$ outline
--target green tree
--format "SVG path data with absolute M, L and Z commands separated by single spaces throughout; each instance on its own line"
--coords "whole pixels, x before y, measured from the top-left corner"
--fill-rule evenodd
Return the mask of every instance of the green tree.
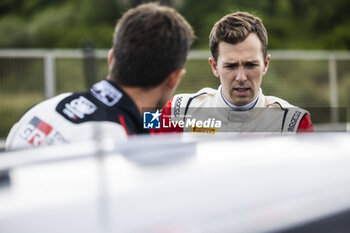
M 350 15 L 348 11 L 350 7 L 350 0 L 335 0 L 331 1 L 325 0 L 312 1 L 296 0 L 234 0 L 206 1 L 184 0 L 180 1 L 170 0 L 158 0 L 163 4 L 171 5 L 177 8 L 194 27 L 197 37 L 195 48 L 208 49 L 208 37 L 213 24 L 224 15 L 237 10 L 250 12 L 262 18 L 269 34 L 269 48 L 274 49 L 350 49 Z M 141 3 L 153 0 L 78 0 L 74 1 L 64 0 L 1 0 L 0 5 L 0 33 L 7 36 L 0 36 L 0 48 L 11 47 L 64 47 L 68 48 L 81 47 L 87 41 L 94 43 L 96 47 L 110 47 L 110 38 L 117 20 L 126 9 Z

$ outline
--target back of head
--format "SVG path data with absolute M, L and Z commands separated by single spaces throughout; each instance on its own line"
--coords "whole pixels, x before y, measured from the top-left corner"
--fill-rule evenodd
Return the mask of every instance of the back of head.
M 141 5 L 126 12 L 118 22 L 115 29 L 113 45 L 114 55 L 114 62 L 110 74 L 110 79 L 123 86 L 134 87 L 142 87 L 146 88 L 156 86 L 163 82 L 172 72 L 183 67 L 185 63 L 187 56 L 194 39 L 194 34 L 192 28 L 184 18 L 172 8 L 151 3 Z
M 213 28 L 211 32 L 209 37 L 210 47 L 213 58 L 217 61 L 218 55 L 218 47 L 220 42 L 223 41 L 228 43 L 235 44 L 239 43 L 243 41 L 247 38 L 250 33 L 255 33 L 258 37 L 260 41 L 262 46 L 262 51 L 265 58 L 267 54 L 267 49 L 268 39 L 267 32 L 261 20 L 257 17 L 245 12 L 236 12 L 225 16 L 216 23 Z

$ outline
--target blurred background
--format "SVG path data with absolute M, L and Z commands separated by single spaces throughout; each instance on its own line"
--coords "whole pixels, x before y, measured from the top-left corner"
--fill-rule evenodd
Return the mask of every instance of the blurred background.
M 204 87 L 218 88 L 219 80 L 213 76 L 207 60 L 210 55 L 208 45 L 208 37 L 213 24 L 226 14 L 236 11 L 247 11 L 261 17 L 269 34 L 269 51 L 272 55 L 269 71 L 263 80 L 262 88 L 265 95 L 274 95 L 284 99 L 295 105 L 304 107 L 310 111 L 315 124 L 322 124 L 332 122 L 350 122 L 350 0 L 317 0 L 313 1 L 293 0 L 220 0 L 216 1 L 174 0 L 159 1 L 175 8 L 187 19 L 194 28 L 197 38 L 186 65 L 187 73 L 176 92 L 195 92 Z M 114 27 L 121 14 L 131 7 L 148 1 L 128 0 L 0 0 L 0 138 L 5 138 L 11 127 L 29 107 L 45 99 L 60 93 L 74 91 L 85 91 L 92 83 L 105 78 L 108 70 L 106 61 L 107 51 L 111 46 Z

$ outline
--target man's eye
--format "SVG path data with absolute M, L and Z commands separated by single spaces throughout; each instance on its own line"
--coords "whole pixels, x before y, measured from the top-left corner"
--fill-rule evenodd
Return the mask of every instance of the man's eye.
M 232 69 L 238 68 L 237 67 L 237 65 L 233 65 L 235 64 L 231 65 L 226 65 L 225 68 Z
M 248 68 L 253 68 L 259 65 L 255 63 L 248 63 L 244 65 Z

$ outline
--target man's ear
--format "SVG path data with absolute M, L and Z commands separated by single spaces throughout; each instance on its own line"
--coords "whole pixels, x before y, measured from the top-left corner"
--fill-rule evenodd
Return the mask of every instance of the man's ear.
M 220 77 L 219 73 L 217 69 L 217 65 L 216 62 L 213 57 L 209 57 L 209 58 L 208 60 L 211 67 L 212 71 L 215 77 L 216 76 L 218 78 Z
M 174 91 L 177 87 L 180 82 L 181 78 L 183 77 L 186 72 L 186 70 L 184 69 L 180 69 L 176 70 L 169 75 L 165 82 L 165 87 L 171 91 Z
M 108 56 L 107 61 L 108 59 L 108 65 L 110 69 L 114 60 L 114 56 L 113 49 L 110 49 L 108 52 Z
M 265 59 L 264 63 L 263 74 L 264 76 L 267 72 L 268 68 L 271 57 L 271 56 L 272 55 L 268 54 Z

